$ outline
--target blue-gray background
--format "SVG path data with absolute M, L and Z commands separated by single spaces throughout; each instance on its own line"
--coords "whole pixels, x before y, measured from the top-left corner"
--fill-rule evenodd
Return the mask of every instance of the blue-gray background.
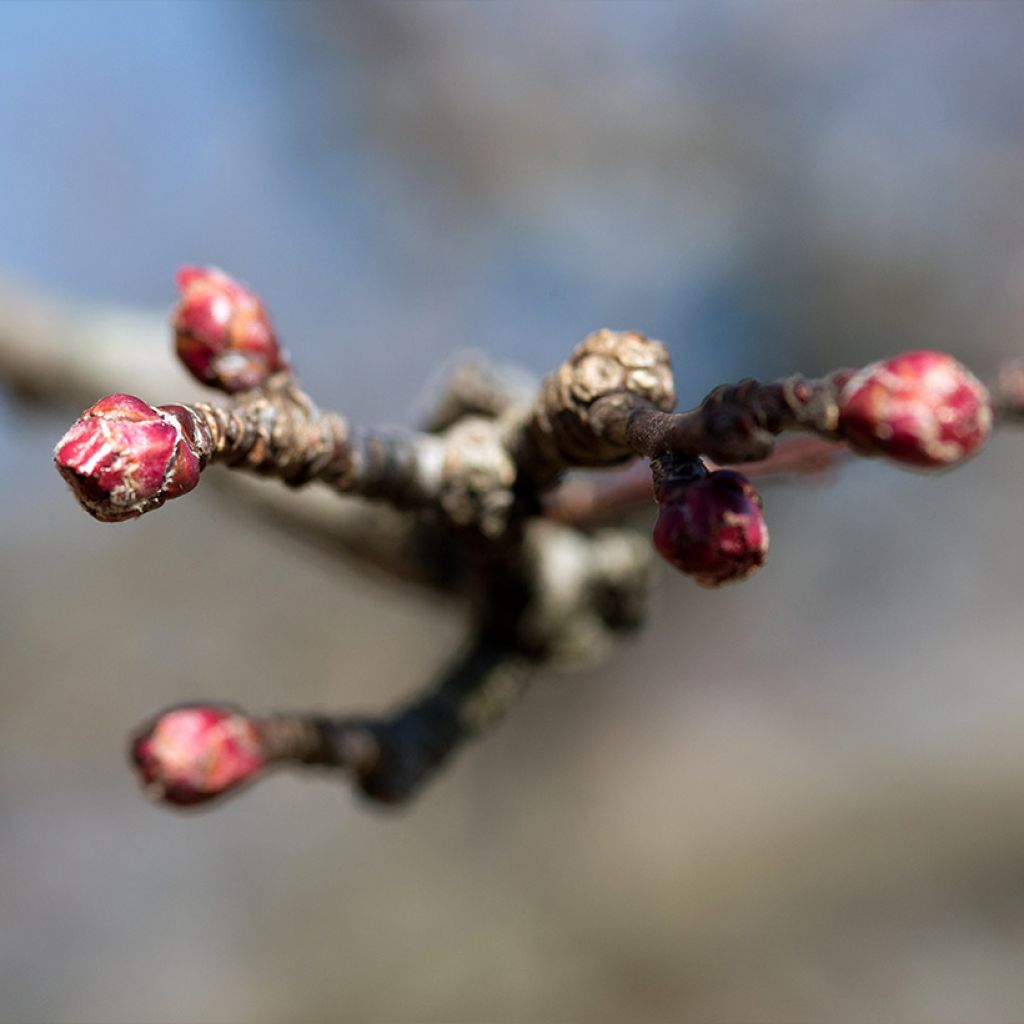
M 327 780 L 274 779 L 213 814 L 182 820 L 144 804 L 122 762 L 125 731 L 159 705 L 203 694 L 252 706 L 374 707 L 421 683 L 458 643 L 454 611 L 355 576 L 233 516 L 205 491 L 134 525 L 102 528 L 78 513 L 47 463 L 67 415 L 30 412 L 0 396 L 0 565 L 0 1014 L 11 1021 L 492 1021 L 740 1019 L 1009 1019 L 1024 1001 L 1024 689 L 1021 684 L 1020 436 L 1001 437 L 972 465 L 939 481 L 858 464 L 830 488 L 766 488 L 774 551 L 766 570 L 744 587 L 710 595 L 665 574 L 648 631 L 593 674 L 546 678 L 499 734 L 466 755 L 408 814 L 375 815 Z M 820 371 L 912 347 L 949 348 L 986 374 L 1024 344 L 1024 7 L 1015 4 L 593 3 L 7 3 L 0 5 L 0 273 L 63 296 L 158 310 L 173 302 L 172 273 L 183 262 L 219 263 L 261 292 L 315 397 L 364 421 L 409 422 L 423 384 L 452 351 L 473 347 L 541 374 L 594 327 L 638 328 L 671 344 L 683 402 L 734 376 Z

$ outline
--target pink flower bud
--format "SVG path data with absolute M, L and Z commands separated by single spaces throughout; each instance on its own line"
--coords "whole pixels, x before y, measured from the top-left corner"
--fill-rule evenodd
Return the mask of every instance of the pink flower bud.
M 924 350 L 905 354 L 867 366 L 841 383 L 839 394 L 840 430 L 853 447 L 863 452 L 882 455 L 912 466 L 935 468 L 952 466 L 975 454 L 982 447 L 991 431 L 992 415 L 989 394 L 983 384 L 961 364 L 947 353 Z
M 181 406 L 153 407 L 131 395 L 116 394 L 104 398 L 85 411 L 55 446 L 55 464 L 85 509 L 102 522 L 118 522 L 136 517 L 196 487 L 202 465 L 197 446 L 198 431 L 203 429 L 190 412 Z
M 131 759 L 140 776 L 146 793 L 157 801 L 181 806 L 202 803 L 228 791 L 257 776 L 267 764 L 261 736 L 256 726 L 242 713 L 234 709 L 212 705 L 195 705 L 168 709 L 143 727 L 131 744 Z
M 664 559 L 704 587 L 714 587 L 747 579 L 764 563 L 769 543 L 768 531 L 762 513 L 761 499 L 749 481 L 741 474 L 732 470 L 717 470 L 694 482 L 663 482 L 659 512 L 653 534 L 654 547 Z
M 173 316 L 177 354 L 191 373 L 202 383 L 233 393 L 261 386 L 273 372 L 286 366 L 267 313 L 256 295 L 218 269 L 185 267 L 178 272 L 177 282 L 182 298 Z

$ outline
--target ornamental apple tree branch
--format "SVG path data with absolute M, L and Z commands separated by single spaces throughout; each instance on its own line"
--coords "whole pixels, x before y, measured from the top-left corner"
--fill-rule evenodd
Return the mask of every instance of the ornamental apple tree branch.
M 1006 368 L 994 403 L 984 385 L 951 355 L 923 350 L 812 380 L 797 376 L 766 383 L 750 380 L 716 388 L 694 409 L 675 412 L 675 385 L 667 348 L 637 333 L 601 330 L 586 338 L 532 396 L 482 366 L 457 370 L 421 431 L 361 430 L 336 413 L 321 411 L 300 385 L 260 298 L 219 270 L 186 268 L 178 276 L 181 299 L 172 318 L 177 356 L 196 380 L 223 393 L 222 400 L 154 405 L 127 394 L 108 395 L 85 410 L 55 447 L 55 464 L 83 507 L 100 522 L 119 522 L 145 514 L 192 490 L 209 467 L 217 464 L 280 480 L 294 489 L 317 483 L 343 495 L 383 505 L 408 527 L 396 536 L 396 548 L 443 549 L 454 568 L 431 583 L 466 597 L 471 619 L 465 648 L 425 691 L 390 713 L 331 717 L 298 712 L 261 716 L 213 703 L 166 709 L 144 725 L 132 740 L 131 756 L 147 793 L 168 806 L 195 806 L 232 792 L 282 764 L 340 773 L 368 800 L 390 804 L 408 800 L 464 743 L 496 723 L 522 694 L 539 666 L 591 664 L 644 619 L 653 552 L 705 588 L 740 582 L 760 569 L 768 552 L 768 531 L 760 496 L 739 466 L 749 464 L 750 476 L 817 473 L 849 454 L 883 457 L 916 470 L 953 468 L 981 450 L 997 418 L 1012 419 L 1024 408 L 1024 374 Z M 652 546 L 626 527 L 599 523 L 652 497 L 658 506 Z M 608 469 L 614 481 L 603 490 L 565 477 L 575 469 Z M 377 535 L 377 557 L 387 563 L 388 534 Z M 628 467 L 639 456 L 649 461 L 647 471 Z M 778 443 L 788 431 L 805 437 Z

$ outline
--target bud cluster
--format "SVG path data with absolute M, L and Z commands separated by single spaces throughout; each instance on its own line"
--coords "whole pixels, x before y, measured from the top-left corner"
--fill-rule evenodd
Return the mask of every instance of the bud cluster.
M 647 561 L 614 530 L 594 531 L 597 515 L 575 521 L 582 532 L 603 534 L 580 557 L 530 553 L 578 550 L 565 540 L 569 525 L 545 523 L 531 536 L 529 517 L 544 515 L 543 497 L 572 468 L 616 465 L 637 456 L 650 459 L 658 511 L 652 543 L 662 558 L 705 588 L 747 580 L 764 564 L 770 540 L 760 497 L 747 477 L 731 468 L 708 470 L 702 454 L 723 465 L 750 464 L 762 473 L 782 431 L 803 431 L 819 449 L 880 455 L 913 467 L 949 468 L 978 452 L 992 429 L 992 404 L 985 387 L 945 352 L 918 351 L 818 379 L 748 380 L 713 390 L 697 408 L 674 413 L 675 389 L 667 348 L 632 332 L 597 331 L 543 384 L 532 408 L 509 393 L 493 408 L 465 394 L 456 403 L 463 411 L 430 432 L 399 437 L 352 430 L 342 416 L 321 412 L 296 384 L 263 304 L 253 292 L 217 269 L 186 267 L 177 274 L 181 298 L 173 316 L 177 353 L 194 378 L 235 397 L 219 403 L 153 406 L 131 395 L 111 394 L 85 411 L 55 446 L 55 464 L 84 507 L 99 521 L 118 522 L 134 518 L 192 489 L 209 460 L 276 476 L 295 486 L 319 479 L 349 493 L 388 502 L 407 513 L 408 532 L 390 532 L 368 557 L 407 576 L 435 575 L 436 551 L 424 552 L 420 527 L 451 546 L 454 576 L 472 578 L 480 641 L 429 694 L 388 719 L 322 719 L 318 716 L 253 718 L 227 705 L 197 704 L 167 709 L 148 722 L 133 738 L 130 756 L 148 795 L 165 804 L 191 807 L 230 792 L 284 762 L 348 769 L 364 793 L 381 801 L 406 797 L 477 727 L 475 709 L 519 690 L 519 673 L 576 645 L 580 622 L 590 648 L 598 630 L 618 630 L 636 619 L 618 610 L 639 607 L 645 594 Z M 1001 414 L 1024 407 L 1024 370 L 1002 382 Z M 533 620 L 550 609 L 552 641 Z M 557 601 L 548 601 L 547 582 L 557 577 Z M 537 541 L 550 526 L 558 542 Z M 571 581 L 575 561 L 587 568 Z M 805 451 L 798 467 L 815 466 Z

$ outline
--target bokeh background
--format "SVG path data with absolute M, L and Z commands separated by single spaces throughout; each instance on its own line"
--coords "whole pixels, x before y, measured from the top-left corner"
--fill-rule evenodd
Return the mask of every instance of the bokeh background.
M 157 707 L 202 694 L 254 707 L 377 708 L 425 681 L 460 640 L 459 610 L 371 579 L 243 517 L 209 490 L 118 529 L 93 523 L 75 507 L 48 461 L 70 410 L 30 407 L 0 393 L 0 1017 L 17 1022 L 821 1020 L 1010 1020 L 1024 1004 L 1024 706 L 1022 655 L 1021 438 L 1007 432 L 970 466 L 938 480 L 861 462 L 828 486 L 766 486 L 773 545 L 769 566 L 745 586 L 709 594 L 665 571 L 647 630 L 594 673 L 545 676 L 500 732 L 467 752 L 409 811 L 381 815 L 326 778 L 276 777 L 212 813 L 182 818 L 147 805 L 123 762 L 126 731 Z M 160 312 L 173 302 L 172 272 L 183 262 L 218 263 L 260 290 L 316 398 L 363 421 L 413 423 L 423 386 L 455 351 L 469 347 L 542 374 L 596 326 L 640 329 L 671 344 L 683 403 L 735 376 L 824 371 L 911 347 L 948 348 L 986 375 L 1024 343 L 1024 5 L 997 3 L 366 3 L 6 3 L 0 6 L 0 264 L 4 280 L 67 299 Z M 165 402 L 195 393 L 170 376 Z

